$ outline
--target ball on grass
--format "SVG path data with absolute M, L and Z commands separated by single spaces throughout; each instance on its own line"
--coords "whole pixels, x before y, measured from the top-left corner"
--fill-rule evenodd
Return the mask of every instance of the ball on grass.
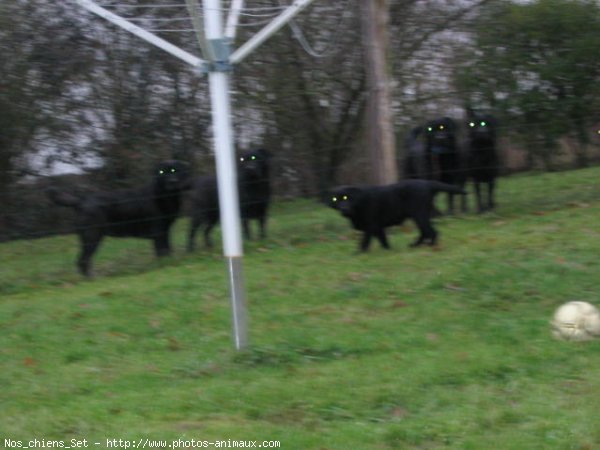
M 581 301 L 572 301 L 562 305 L 557 309 L 551 322 L 553 335 L 559 339 L 571 341 L 583 341 L 592 339 L 596 337 L 600 337 L 600 311 L 593 305 L 589 303 Z

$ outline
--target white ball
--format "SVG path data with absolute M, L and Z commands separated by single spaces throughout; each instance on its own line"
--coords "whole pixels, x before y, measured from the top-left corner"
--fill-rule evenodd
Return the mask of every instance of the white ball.
M 595 337 L 600 337 L 600 312 L 596 307 L 589 303 L 581 301 L 572 301 L 562 305 L 557 309 L 551 322 L 553 335 L 557 338 L 572 341 L 582 341 L 592 339 Z

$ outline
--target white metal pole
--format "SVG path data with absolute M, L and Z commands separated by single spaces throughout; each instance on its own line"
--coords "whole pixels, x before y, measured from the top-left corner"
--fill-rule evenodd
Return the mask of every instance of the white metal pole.
M 235 39 L 236 31 L 240 13 L 243 7 L 244 0 L 232 0 L 225 30 L 224 34 L 226 38 L 230 39 L 232 41 Z
M 203 21 L 200 14 L 198 0 L 186 0 L 186 4 L 198 42 L 203 55 L 206 59 L 211 60 L 211 49 L 207 46 L 204 32 Z
M 88 0 L 76 0 L 76 2 L 91 12 L 107 20 L 125 30 L 160 48 L 178 58 L 195 67 L 200 67 L 205 61 L 179 48 L 159 37 L 143 29 L 121 17 L 99 6 L 92 1 Z
M 238 63 L 280 29 L 314 1 L 315 0 L 295 0 L 292 5 L 291 5 L 278 16 L 238 49 L 232 54 L 230 59 L 232 64 Z
M 240 213 L 237 182 L 237 176 L 230 106 L 230 87 L 229 72 L 222 68 L 218 69 L 219 65 L 214 64 L 209 74 L 209 82 L 211 97 L 216 160 L 223 245 L 224 254 L 228 266 L 234 331 L 234 338 L 236 349 L 241 350 L 248 346 L 245 290 L 243 281 L 242 258 L 243 254 L 240 225 Z M 217 47 L 223 44 L 223 30 L 220 0 L 204 0 L 204 9 L 206 40 L 208 46 Z M 229 61 L 210 61 L 216 63 Z

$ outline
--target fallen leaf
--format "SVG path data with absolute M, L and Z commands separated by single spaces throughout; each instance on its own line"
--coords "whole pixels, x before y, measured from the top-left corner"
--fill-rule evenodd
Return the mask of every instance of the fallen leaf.
M 391 414 L 393 417 L 400 418 L 406 417 L 408 415 L 408 411 L 404 408 L 400 407 L 396 407 L 392 409 Z
M 403 308 L 408 306 L 408 304 L 406 302 L 399 300 L 393 303 L 391 307 L 395 309 L 399 308 Z
M 24 366 L 29 367 L 34 367 L 38 364 L 37 363 L 34 359 L 30 357 L 26 357 L 23 361 Z
M 352 272 L 348 274 L 349 279 L 352 281 L 359 281 L 363 279 L 363 274 L 355 272 Z
M 439 340 L 439 336 L 437 334 L 433 333 L 427 333 L 426 336 L 427 340 L 431 342 L 436 342 Z
M 449 290 L 456 291 L 464 291 L 465 289 L 457 285 L 453 284 L 446 284 L 444 287 Z
M 168 346 L 169 350 L 174 351 L 178 351 L 181 349 L 181 345 L 179 341 L 174 337 L 168 337 Z

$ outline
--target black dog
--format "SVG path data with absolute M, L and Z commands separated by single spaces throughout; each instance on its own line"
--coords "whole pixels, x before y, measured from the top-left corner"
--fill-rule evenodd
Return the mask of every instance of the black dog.
M 394 225 L 399 225 L 409 218 L 415 222 L 421 234 L 410 246 L 416 247 L 427 241 L 429 245 L 435 245 L 437 237 L 437 232 L 433 227 L 431 221 L 434 197 L 437 192 L 445 192 L 457 194 L 467 194 L 461 188 L 440 182 L 427 180 L 407 180 L 392 185 L 359 187 L 353 186 L 343 186 L 333 190 L 330 197 L 329 206 L 339 211 L 342 215 L 350 220 L 354 228 L 364 233 L 360 245 L 360 250 L 365 251 L 369 248 L 371 239 L 374 235 L 385 249 L 389 248 L 385 228 Z
M 81 274 L 90 276 L 90 261 L 104 236 L 125 237 L 137 237 L 153 240 L 156 256 L 170 255 L 169 230 L 179 213 L 183 191 L 191 187 L 190 169 L 187 163 L 175 160 L 168 160 L 160 163 L 155 170 L 152 183 L 142 188 L 107 192 L 97 192 L 79 195 L 63 191 L 51 187 L 46 194 L 57 204 L 74 208 L 79 214 L 78 232 L 81 243 L 81 251 L 77 264 Z
M 406 178 L 415 179 L 428 179 L 430 176 L 426 163 L 425 152 L 425 145 L 423 141 L 423 127 L 417 126 L 412 129 L 405 140 L 404 147 L 404 163 L 402 168 Z
M 499 173 L 499 160 L 496 141 L 496 130 L 497 126 L 496 121 L 492 116 L 485 114 L 480 115 L 471 113 L 467 122 L 468 136 L 468 164 L 469 174 L 474 183 L 475 189 L 478 212 L 482 212 L 493 209 L 495 205 L 494 193 L 496 181 Z M 482 199 L 481 184 L 487 185 L 487 201 L 485 205 Z
M 431 120 L 425 127 L 426 133 L 426 141 L 425 150 L 427 178 L 460 187 L 464 187 L 466 180 L 466 176 L 461 155 L 457 141 L 457 127 L 455 121 L 447 117 Z M 454 197 L 455 193 L 451 192 L 448 195 L 448 214 L 454 214 Z M 462 206 L 462 210 L 466 212 L 466 200 L 463 196 Z
M 240 206 L 240 213 L 246 240 L 251 238 L 249 220 L 254 219 L 258 220 L 260 229 L 260 238 L 266 237 L 266 224 L 271 195 L 269 168 L 270 153 L 264 149 L 259 149 L 247 152 L 240 155 L 238 165 L 238 187 Z M 199 225 L 206 224 L 203 231 L 206 247 L 212 247 L 210 232 L 219 220 L 220 211 L 219 206 L 217 179 L 211 176 L 197 178 L 195 185 L 192 202 L 191 219 L 188 241 L 188 250 L 192 252 L 195 248 L 195 235 Z

